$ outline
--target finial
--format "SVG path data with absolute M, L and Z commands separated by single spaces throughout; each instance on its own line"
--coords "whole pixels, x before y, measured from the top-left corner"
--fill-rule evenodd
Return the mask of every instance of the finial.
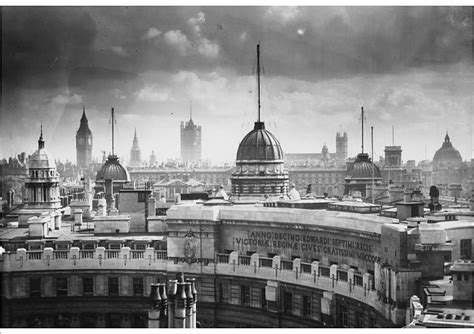
M 41 122 L 40 129 L 41 129 L 40 132 L 40 136 L 38 142 L 38 148 L 40 149 L 44 148 L 43 131 L 42 127 L 42 123 Z

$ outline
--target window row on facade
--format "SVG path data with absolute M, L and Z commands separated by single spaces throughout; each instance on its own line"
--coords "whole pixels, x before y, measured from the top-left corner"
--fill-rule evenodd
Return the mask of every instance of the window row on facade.
M 92 296 L 98 295 L 117 296 L 123 295 L 130 296 L 145 296 L 145 277 L 142 276 L 130 277 L 118 276 L 105 276 L 104 282 L 99 283 L 97 277 L 91 276 L 79 276 L 74 281 L 69 277 L 65 276 L 53 277 L 29 277 L 29 297 L 41 297 L 54 295 L 59 297 L 63 296 L 65 297 L 73 295 Z M 103 285 L 101 293 L 98 293 L 98 284 Z M 46 286 L 47 281 L 52 290 L 49 290 Z

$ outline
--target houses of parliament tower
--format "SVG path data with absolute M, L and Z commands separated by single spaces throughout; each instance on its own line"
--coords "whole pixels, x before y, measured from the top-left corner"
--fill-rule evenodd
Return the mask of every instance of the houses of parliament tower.
M 80 122 L 80 126 L 76 134 L 76 148 L 77 166 L 80 168 L 86 168 L 90 165 L 92 158 L 92 148 L 93 142 L 92 133 L 88 126 L 88 120 L 85 113 L 85 108 L 84 106 L 82 116 Z

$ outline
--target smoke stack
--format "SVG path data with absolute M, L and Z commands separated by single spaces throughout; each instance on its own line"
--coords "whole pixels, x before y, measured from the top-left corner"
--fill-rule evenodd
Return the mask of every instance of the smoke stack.
M 169 280 L 169 288 L 168 306 L 169 304 L 168 311 L 168 328 L 174 328 L 175 305 L 176 301 L 177 287 L 177 280 Z
M 158 291 L 160 295 L 161 299 L 161 305 L 160 303 L 161 310 L 160 319 L 159 324 L 160 322 L 160 328 L 167 328 L 168 326 L 168 300 L 166 292 L 166 284 L 164 283 L 160 283 L 162 284 L 158 284 Z
M 192 315 L 193 297 L 192 290 L 192 286 L 191 282 L 187 281 L 185 284 L 186 301 L 185 305 L 186 313 L 185 311 L 186 316 L 185 323 L 185 328 L 192 328 L 192 321 L 193 323 Z
M 148 327 L 151 328 L 159 328 L 160 326 L 160 319 L 161 303 L 161 299 L 158 288 L 160 286 L 157 284 L 151 284 L 151 290 L 149 298 L 150 302 L 150 308 L 148 312 Z
M 191 328 L 196 328 L 197 316 L 197 295 L 196 284 L 196 280 L 195 278 L 191 278 L 187 280 L 191 282 L 191 291 L 193 296 L 192 313 L 192 323 Z
M 175 300 L 174 315 L 174 328 L 185 328 L 186 322 L 186 300 L 187 298 L 185 290 L 185 283 L 181 282 L 177 282 L 177 291 Z

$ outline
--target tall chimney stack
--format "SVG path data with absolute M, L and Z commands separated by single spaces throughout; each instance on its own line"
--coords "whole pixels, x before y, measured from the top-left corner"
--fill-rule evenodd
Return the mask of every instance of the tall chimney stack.
M 168 328 L 175 328 L 174 322 L 175 312 L 176 297 L 177 291 L 177 284 L 178 280 L 169 280 L 170 292 L 169 291 L 168 304 Z
M 151 284 L 151 290 L 149 298 L 150 300 L 150 308 L 148 312 L 148 328 L 158 328 L 160 327 L 161 299 L 158 288 L 160 286 L 157 284 Z

